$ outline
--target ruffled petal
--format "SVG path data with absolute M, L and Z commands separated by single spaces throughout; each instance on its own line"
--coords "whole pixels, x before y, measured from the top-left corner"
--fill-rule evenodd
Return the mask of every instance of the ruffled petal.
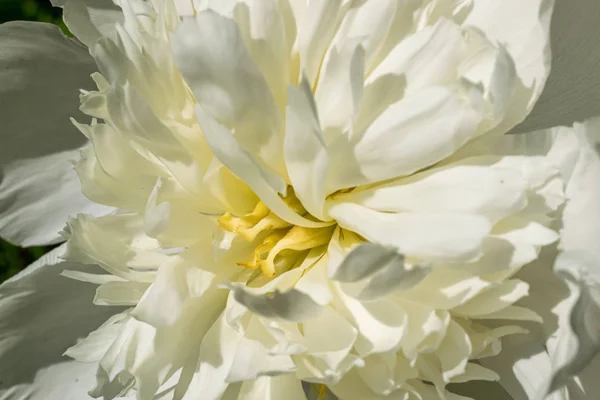
M 518 0 L 513 0 L 498 2 L 491 0 L 474 0 L 472 9 L 464 24 L 474 26 L 483 31 L 489 39 L 496 43 L 504 45 L 515 63 L 517 75 L 521 81 L 521 85 L 517 89 L 511 105 L 507 110 L 504 121 L 498 126 L 498 130 L 504 132 L 519 123 L 529 114 L 540 95 L 550 71 L 550 20 L 555 0 L 536 0 L 530 1 L 525 4 Z
M 235 22 L 208 9 L 198 14 L 193 18 L 186 18 L 178 28 L 173 37 L 172 44 L 175 61 L 194 94 L 200 107 L 217 121 L 230 129 L 236 131 L 236 141 L 259 157 L 262 162 L 277 172 L 284 172 L 282 153 L 282 139 L 279 134 L 281 130 L 282 117 L 268 84 L 244 43 L 241 32 Z M 200 121 L 201 128 L 206 129 L 205 125 Z
M 111 0 L 51 0 L 52 4 L 63 8 L 63 19 L 65 24 L 76 37 L 87 46 L 92 46 L 100 37 L 110 35 L 115 29 L 116 24 L 123 22 L 123 14 L 121 9 Z
M 61 246 L 46 255 L 0 287 L 0 382 L 0 398 L 15 400 L 79 400 L 91 398 L 86 394 L 92 386 L 95 374 L 95 365 L 75 362 L 62 355 L 69 347 L 95 329 L 112 315 L 121 311 L 118 307 L 96 307 L 92 302 L 96 287 L 92 285 L 74 281 L 60 275 L 64 269 L 93 271 L 97 272 L 95 268 L 74 263 L 61 262 L 59 257 L 65 249 Z
M 0 236 L 9 241 L 22 246 L 44 245 L 61 242 L 65 239 L 59 234 L 69 218 L 79 213 L 102 215 L 110 212 L 112 208 L 93 203 L 82 195 L 80 183 L 71 161 L 79 156 L 77 151 L 65 151 L 41 157 L 14 161 L 3 166 L 1 171 L 4 175 L 0 183 Z
M 365 131 L 357 133 L 354 137 L 341 136 L 330 145 L 331 167 L 328 182 L 328 191 L 333 192 L 339 189 L 372 183 L 411 174 L 418 170 L 432 165 L 449 156 L 468 141 L 475 133 L 483 117 L 483 98 L 478 88 L 466 82 L 462 82 L 454 88 L 438 87 L 434 86 L 405 97 L 384 110 Z
M 547 154 L 548 161 L 557 167 L 565 183 L 566 204 L 562 213 L 559 249 L 566 252 L 557 257 L 558 251 L 551 248 L 543 251 L 539 258 L 516 276 L 530 284 L 530 296 L 522 301 L 524 305 L 542 315 L 544 322 L 541 332 L 527 340 L 516 343 L 509 341 L 497 357 L 480 360 L 483 364 L 499 372 L 503 386 L 516 398 L 526 396 L 533 399 L 542 399 L 549 391 L 548 398 L 559 400 L 573 397 L 593 395 L 581 380 L 577 383 L 571 377 L 584 372 L 600 349 L 597 321 L 600 310 L 598 294 L 600 269 L 599 264 L 600 257 L 596 240 L 600 217 L 600 186 L 600 160 L 596 148 L 600 134 L 600 128 L 596 119 L 570 128 L 564 127 L 522 135 L 512 135 L 498 141 L 497 148 L 523 154 Z M 550 269 L 555 263 L 556 275 Z
M 552 52 L 551 71 L 543 91 L 533 110 L 524 122 L 514 129 L 518 132 L 524 132 L 556 126 L 565 126 L 600 115 L 600 52 L 596 44 L 600 38 L 596 17 L 600 12 L 600 3 L 594 0 L 583 0 L 575 2 L 556 1 L 552 18 L 550 35 Z

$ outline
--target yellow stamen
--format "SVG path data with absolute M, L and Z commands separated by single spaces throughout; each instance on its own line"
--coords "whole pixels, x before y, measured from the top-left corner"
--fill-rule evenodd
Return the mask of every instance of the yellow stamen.
M 282 230 L 278 230 L 270 234 L 262 240 L 261 244 L 256 247 L 253 253 L 251 260 L 247 262 L 239 262 L 236 264 L 250 269 L 254 269 L 258 267 L 264 255 L 269 253 L 286 234 L 286 232 Z
M 327 392 L 327 386 L 324 384 L 313 384 L 315 383 L 311 384 L 311 385 L 313 389 L 317 394 L 318 395 L 317 400 L 322 400 L 325 396 Z
M 308 250 L 328 243 L 335 229 L 334 225 L 323 228 L 309 228 L 297 226 L 293 226 L 282 239 L 278 241 L 276 245 L 270 250 L 266 259 L 259 261 L 258 265 L 266 276 L 273 276 L 275 273 L 274 259 L 282 250 L 293 250 L 297 251 Z
M 260 235 L 260 241 L 249 260 L 236 263 L 239 265 L 251 269 L 255 269 L 259 267 L 263 275 L 267 278 L 272 278 L 277 271 L 281 272 L 294 262 L 282 262 L 282 257 L 292 257 L 292 261 L 298 258 L 293 253 L 311 249 L 328 243 L 335 229 L 335 225 L 321 228 L 307 228 L 293 225 L 272 213 L 264 203 L 259 201 L 252 212 L 242 217 L 237 217 L 227 213 L 218 218 L 219 225 L 225 230 L 236 233 L 249 242 L 254 242 Z M 300 215 L 307 215 L 306 210 L 291 188 L 289 188 L 287 196 L 282 199 L 294 211 Z M 276 261 L 277 255 L 281 255 Z

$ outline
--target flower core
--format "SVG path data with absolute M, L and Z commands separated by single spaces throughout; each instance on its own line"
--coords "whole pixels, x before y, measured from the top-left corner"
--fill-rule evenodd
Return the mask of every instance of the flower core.
M 295 267 L 298 260 L 302 261 L 300 256 L 303 251 L 305 256 L 308 251 L 329 244 L 335 229 L 335 224 L 318 228 L 295 226 L 277 216 L 262 202 L 258 202 L 252 213 L 241 217 L 234 217 L 229 212 L 218 218 L 219 227 L 227 231 L 237 234 L 245 240 L 256 245 L 251 258 L 236 264 L 251 269 L 259 269 L 265 277 L 272 278 L 277 274 L 281 274 Z M 295 195 L 292 188 L 288 188 L 287 196 L 282 199 L 293 211 L 302 216 L 307 216 L 307 212 Z

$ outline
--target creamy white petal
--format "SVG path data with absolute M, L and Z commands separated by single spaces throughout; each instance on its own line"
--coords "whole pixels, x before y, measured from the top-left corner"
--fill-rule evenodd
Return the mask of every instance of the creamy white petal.
M 324 131 L 327 142 L 331 142 L 337 135 L 348 132 L 353 124 L 361 102 L 364 84 L 365 51 L 358 39 L 343 44 L 339 47 L 334 46 L 328 53 L 328 58 L 324 63 L 315 95 L 315 99 L 322 128 Z
M 0 159 L 3 165 L 15 160 L 38 157 L 78 148 L 85 143 L 85 139 L 70 122 L 69 117 L 85 119 L 84 115 L 79 112 L 79 89 L 93 88 L 93 82 L 88 76 L 97 69 L 86 48 L 72 39 L 66 37 L 56 25 L 20 21 L 5 23 L 0 26 L 0 71 L 1 89 L 0 94 L 3 106 L 2 119 L 2 137 L 3 145 L 0 151 Z M 44 70 L 44 75 L 38 72 Z
M 573 252 L 566 252 L 558 256 L 555 266 L 555 270 L 558 276 L 568 281 L 570 287 L 576 297 L 576 301 L 569 312 L 568 321 L 562 321 L 571 327 L 560 326 L 560 320 L 556 346 L 551 354 L 551 363 L 554 377 L 549 381 L 548 389 L 550 393 L 567 385 L 572 377 L 584 371 L 595 357 L 600 353 L 600 328 L 598 324 L 600 317 L 600 268 L 594 258 L 585 254 Z M 587 388 L 583 388 L 589 396 L 593 393 Z M 538 398 L 542 398 L 541 393 Z
M 63 8 L 63 20 L 71 32 L 82 42 L 87 46 L 91 46 L 102 36 L 107 36 L 114 32 L 116 24 L 123 22 L 123 14 L 120 8 L 111 0 L 51 0 L 52 4 Z
M 368 84 L 386 75 L 405 75 L 407 82 L 407 94 L 411 94 L 430 86 L 435 86 L 454 83 L 458 79 L 457 68 L 467 53 L 467 45 L 461 31 L 461 27 L 449 20 L 443 18 L 434 26 L 428 26 L 401 41 L 373 71 L 369 76 L 366 82 Z
M 107 271 L 124 279 L 140 282 L 152 282 L 159 264 L 167 260 L 167 256 L 159 251 L 160 247 L 158 241 L 145 235 L 143 231 L 143 218 L 136 214 L 120 214 L 95 218 L 85 215 L 81 215 L 69 221 L 66 231 L 68 238 L 66 250 L 63 256 L 66 260 L 99 265 Z
M 383 185 L 374 186 L 365 190 L 356 190 L 336 198 L 357 203 L 375 210 L 390 212 L 437 212 L 441 211 L 473 213 L 489 217 L 493 222 L 523 209 L 527 202 L 526 193 L 527 185 L 520 170 L 494 166 L 496 159 L 492 157 L 487 160 L 481 157 L 471 159 L 467 158 L 443 168 L 435 168 Z
M 221 314 L 225 304 L 226 294 L 219 291 L 214 291 L 210 295 L 197 299 L 191 299 L 176 322 L 168 326 L 155 327 L 131 318 L 125 322 L 119 334 L 100 362 L 97 378 L 98 383 L 91 393 L 95 396 L 106 395 L 115 387 L 124 390 L 134 385 L 139 400 L 153 399 L 159 388 L 178 371 L 182 369 L 182 376 L 177 385 L 185 386 L 189 381 L 184 378 L 191 377 L 197 364 L 202 340 Z
M 287 170 L 296 195 L 306 209 L 314 216 L 322 220 L 326 219 L 324 212 L 324 208 L 326 192 L 326 180 L 329 167 L 329 158 L 323 133 L 320 127 L 319 119 L 313 95 L 306 79 L 303 79 L 298 89 L 290 85 L 288 92 L 288 104 L 286 112 L 286 134 L 284 142 L 284 151 Z
M 310 295 L 301 292 L 295 289 L 291 289 L 284 292 L 280 292 L 276 289 L 272 294 L 257 294 L 253 293 L 244 286 L 239 284 L 227 284 L 226 287 L 233 291 L 236 301 L 245 306 L 250 310 L 260 315 L 271 318 L 279 318 L 292 321 L 299 322 L 315 317 L 323 311 L 323 307 L 314 301 Z
M 338 203 L 331 206 L 329 214 L 335 218 L 342 227 L 358 233 L 371 241 L 396 248 L 405 255 L 424 259 L 428 261 L 439 261 L 456 262 L 468 260 L 474 261 L 482 255 L 481 248 L 484 238 L 489 232 L 491 227 L 486 218 L 472 215 L 433 213 L 381 213 L 353 203 Z
M 356 3 L 346 12 L 336 35 L 333 40 L 333 45 L 344 45 L 347 40 L 352 41 L 359 39 L 362 46 L 365 52 L 365 69 L 368 70 L 383 45 L 388 34 L 394 18 L 399 7 L 398 3 L 393 0 L 386 0 L 382 1 Z
M 19 22 L 7 22 L 0 27 L 0 97 L 3 104 L 2 123 L 2 146 L 0 150 L 0 235 L 9 241 L 27 246 L 54 243 L 62 241 L 58 233 L 68 217 L 79 212 L 98 213 L 107 212 L 101 207 L 96 207 L 80 194 L 80 186 L 69 161 L 78 157 L 74 150 L 86 142 L 69 120 L 70 116 L 85 118 L 78 110 L 79 89 L 88 88 L 94 83 L 88 78 L 95 68 L 94 62 L 84 47 L 73 40 L 66 38 L 56 26 L 41 23 Z
M 552 15 L 550 38 L 552 54 L 551 65 L 551 71 L 543 91 L 535 106 L 526 120 L 514 129 L 519 132 L 524 132 L 558 126 L 567 126 L 600 115 L 600 69 L 598 65 L 600 61 L 600 53 L 597 49 L 596 43 L 600 38 L 600 33 L 597 28 L 595 16 L 600 12 L 600 4 L 593 0 L 583 0 L 572 3 L 567 1 L 557 0 Z
M 394 291 L 408 290 L 417 285 L 428 275 L 431 269 L 417 266 L 408 269 L 404 262 L 404 256 L 394 248 L 389 248 L 373 243 L 363 243 L 354 248 L 345 258 L 339 266 L 331 267 L 335 265 L 330 263 L 329 275 L 331 279 L 341 282 L 343 290 L 348 294 L 361 300 L 373 300 L 384 296 Z
M 418 170 L 431 165 L 450 155 L 469 140 L 475 132 L 482 118 L 481 108 L 483 101 L 480 90 L 463 81 L 457 88 L 435 87 L 427 88 L 404 98 L 386 109 L 362 134 L 352 138 L 349 143 L 345 136 L 341 136 L 330 146 L 331 166 L 328 187 L 329 191 L 371 183 L 410 174 Z
M 277 193 L 285 193 L 286 188 L 285 183 L 281 177 L 274 174 L 258 164 L 253 155 L 239 145 L 229 130 L 215 120 L 201 109 L 197 108 L 196 112 L 201 125 L 204 125 L 205 135 L 216 157 L 235 174 L 241 179 L 245 181 L 256 194 L 273 212 L 283 219 L 296 225 L 310 227 L 321 227 L 324 223 L 309 220 L 297 214 L 288 207 Z
M 542 91 L 550 70 L 550 20 L 555 0 L 534 0 L 524 4 L 518 0 L 511 0 L 498 3 L 492 0 L 478 0 L 473 2 L 473 9 L 469 14 L 465 22 L 466 25 L 472 25 L 483 31 L 490 40 L 504 45 L 514 61 L 518 77 L 522 82 L 521 87 L 517 89 L 514 100 L 508 109 L 503 123 L 497 128 L 501 131 L 506 131 L 524 119 L 531 110 Z
M 233 11 L 233 16 L 236 21 L 247 46 L 248 50 L 268 84 L 278 107 L 283 108 L 286 102 L 287 97 L 286 93 L 289 80 L 289 56 L 288 41 L 296 39 L 292 37 L 287 37 L 283 13 L 279 10 L 283 7 L 276 0 L 238 0 Z
M 158 269 L 156 278 L 148 290 L 132 312 L 133 316 L 140 320 L 157 327 L 172 325 L 180 318 L 191 300 L 200 298 L 205 295 L 214 296 L 212 292 L 216 291 L 216 285 L 239 274 L 239 267 L 225 257 L 216 262 L 211 258 L 211 243 L 207 240 L 191 248 L 180 254 L 170 258 Z
M 242 384 L 239 395 L 238 400 L 278 400 L 282 399 L 297 400 L 306 400 L 301 381 L 293 374 L 287 374 L 273 377 L 261 377 L 254 381 L 247 381 Z
M 283 171 L 283 160 L 281 156 L 282 139 L 279 135 L 282 123 L 280 111 L 276 105 L 270 89 L 264 77 L 250 56 L 235 22 L 212 11 L 208 10 L 197 14 L 194 18 L 187 18 L 181 23 L 173 37 L 172 43 L 175 59 L 180 70 L 194 93 L 199 105 L 216 120 L 235 131 L 235 139 L 259 157 L 262 162 L 277 171 Z
M 82 195 L 79 180 L 71 162 L 78 157 L 78 151 L 64 151 L 35 158 L 13 161 L 2 165 L 0 179 L 0 234 L 4 239 L 22 246 L 44 245 L 61 242 L 65 239 L 59 234 L 69 218 L 81 213 L 96 215 L 108 214 L 113 208 L 93 203 Z
M 197 365 L 188 387 L 182 388 L 185 392 L 180 394 L 183 400 L 195 400 L 198 393 L 202 393 L 204 399 L 209 400 L 219 400 L 229 385 L 225 380 L 231 367 L 236 352 L 237 346 L 242 338 L 242 334 L 234 330 L 227 322 L 225 317 L 221 316 L 210 329 L 202 341 Z
M 298 28 L 298 45 L 301 57 L 301 69 L 306 72 L 311 87 L 315 87 L 317 80 L 323 56 L 334 35 L 340 12 L 341 0 L 316 0 L 304 5 L 305 11 L 302 18 L 297 18 L 301 24 Z
M 304 381 L 308 379 L 312 382 L 328 384 L 335 384 L 350 370 L 355 366 L 360 367 L 364 365 L 363 361 L 351 352 L 358 335 L 358 330 L 338 312 L 331 307 L 325 307 L 323 311 L 315 318 L 307 320 L 302 325 L 304 338 L 307 351 L 306 356 L 296 359 L 297 376 Z M 322 328 L 326 324 L 329 328 L 330 335 L 323 335 Z
M 88 399 L 87 392 L 93 385 L 95 367 L 75 362 L 62 355 L 76 340 L 85 336 L 113 314 L 119 312 L 120 308 L 97 307 L 92 304 L 95 289 L 94 285 L 75 281 L 60 275 L 64 269 L 89 270 L 98 270 L 96 268 L 73 263 L 61 262 L 58 257 L 65 249 L 61 246 L 30 266 L 20 274 L 0 286 L 0 373 L 2 377 L 0 385 L 0 398 L 6 399 L 57 400 L 61 399 L 76 400 Z
M 566 275 L 572 282 L 567 286 L 563 280 L 553 275 L 550 269 L 558 252 L 554 249 L 543 252 L 539 259 L 526 268 L 519 277 L 531 283 L 531 295 L 523 301 L 527 306 L 536 311 L 540 311 L 544 317 L 543 336 L 515 345 L 511 341 L 497 357 L 481 360 L 487 365 L 498 367 L 502 384 L 514 397 L 525 396 L 524 391 L 531 398 L 541 398 L 550 384 L 552 375 L 573 360 L 577 362 L 563 369 L 555 386 L 560 388 L 551 394 L 551 399 L 585 398 L 586 387 L 580 387 L 568 379 L 570 375 L 580 372 L 590 360 L 589 357 L 576 357 L 578 350 L 578 335 L 583 339 L 585 356 L 591 356 L 596 350 L 594 335 L 589 336 L 589 322 L 597 307 L 590 293 L 594 291 L 598 257 L 597 246 L 593 239 L 596 235 L 597 204 L 598 192 L 596 185 L 600 167 L 595 147 L 599 130 L 596 119 L 582 124 L 577 124 L 572 128 L 559 128 L 522 135 L 511 136 L 500 142 L 498 147 L 521 154 L 548 154 L 548 160 L 557 167 L 565 181 L 567 200 L 561 222 L 562 226 L 559 248 L 584 254 L 582 259 L 563 259 Z M 582 278 L 581 271 L 589 269 L 589 278 Z M 511 373 L 511 364 L 516 366 Z
M 366 302 L 362 302 L 354 298 L 354 296 L 348 296 L 341 287 L 338 292 L 339 302 L 346 308 L 350 318 L 354 323 L 359 332 L 355 346 L 356 350 L 362 358 L 370 354 L 384 353 L 398 349 L 403 339 L 407 323 L 407 318 L 403 308 L 391 301 L 384 299 Z

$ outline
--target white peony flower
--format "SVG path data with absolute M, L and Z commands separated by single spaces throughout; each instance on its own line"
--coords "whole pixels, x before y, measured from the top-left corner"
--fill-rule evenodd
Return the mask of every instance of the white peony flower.
M 567 84 L 552 75 L 543 93 L 550 66 L 549 26 L 552 13 L 558 69 L 582 37 L 594 42 L 585 24 L 599 7 L 591 1 L 572 6 L 549 0 L 344 0 L 228 0 L 224 1 L 142 0 L 55 0 L 64 10 L 65 22 L 81 43 L 63 38 L 52 26 L 13 22 L 0 27 L 2 99 L 12 105 L 1 113 L 7 134 L 18 133 L 1 154 L 4 176 L 0 188 L 0 234 L 22 245 L 68 242 L 0 287 L 0 394 L 3 399 L 60 399 L 113 398 L 206 400 L 303 399 L 594 399 L 593 373 L 600 347 L 600 254 L 595 243 L 600 213 L 599 119 L 592 119 L 567 127 L 551 127 L 600 114 L 592 101 L 576 107 L 569 97 L 599 98 L 600 89 L 584 80 L 597 76 L 595 54 L 585 53 L 576 76 L 581 84 L 553 93 Z M 79 188 L 65 163 L 83 143 L 75 169 L 82 184 Z M 90 143 L 71 137 L 68 116 Z M 81 89 L 80 113 L 74 112 L 72 87 Z M 45 128 L 61 140 L 35 139 Z M 96 87 L 91 89 L 84 78 L 91 73 Z M 68 226 L 56 234 L 69 214 Z

